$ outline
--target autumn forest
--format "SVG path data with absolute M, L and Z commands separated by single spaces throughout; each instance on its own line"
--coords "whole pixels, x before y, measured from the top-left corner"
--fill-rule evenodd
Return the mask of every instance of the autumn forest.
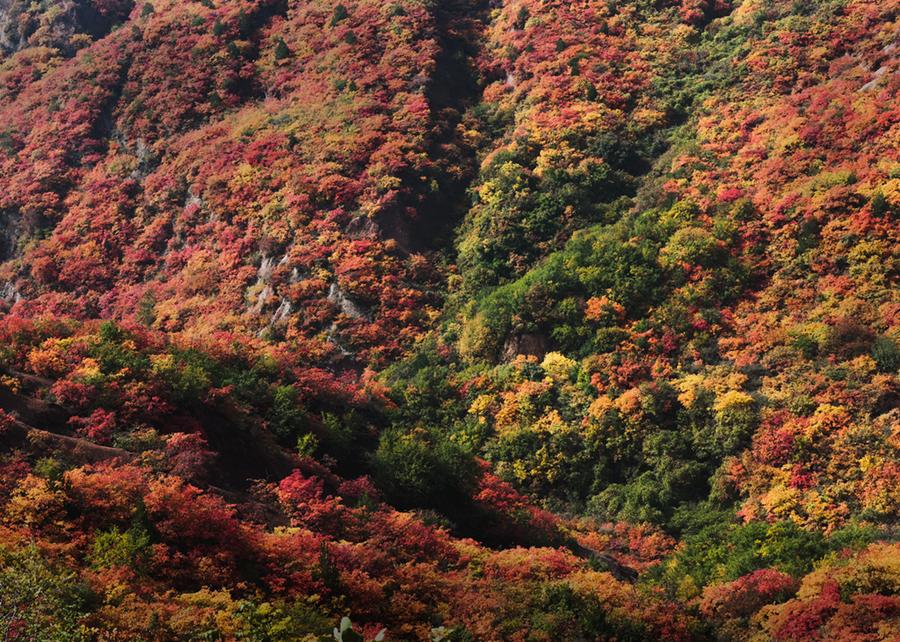
M 643 642 L 897 642 L 900 632 L 900 2 L 875 0 L 0 0 L 0 637 L 5 642 Z

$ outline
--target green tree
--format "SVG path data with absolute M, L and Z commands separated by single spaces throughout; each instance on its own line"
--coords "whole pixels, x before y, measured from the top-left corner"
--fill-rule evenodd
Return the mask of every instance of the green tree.
M 347 18 L 349 15 L 347 8 L 342 4 L 338 4 L 334 9 L 331 21 L 331 26 L 335 26 Z
M 45 560 L 35 545 L 18 550 L 0 548 L 0 636 L 4 640 L 27 640 L 31 642 L 74 642 L 89 639 L 80 624 L 87 595 L 86 590 L 77 582 L 75 573 L 55 568 Z
M 282 60 L 288 58 L 292 53 L 283 39 L 279 37 L 274 50 L 274 57 L 276 61 Z

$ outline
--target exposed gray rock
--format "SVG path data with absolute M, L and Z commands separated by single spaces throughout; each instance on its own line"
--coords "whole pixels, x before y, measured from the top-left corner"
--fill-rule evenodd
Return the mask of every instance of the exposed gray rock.
M 279 306 L 273 314 L 270 320 L 270 325 L 275 325 L 287 319 L 292 311 L 292 306 L 290 302 L 287 298 L 282 297 Z
M 255 314 L 260 315 L 267 301 L 273 295 L 273 290 L 270 285 L 266 285 L 260 292 L 257 298 L 256 302 L 251 310 Z
M 887 66 L 882 66 L 876 70 L 873 74 L 873 79 L 865 84 L 860 88 L 860 91 L 869 91 L 875 88 L 881 78 L 888 70 Z
M 361 239 L 369 239 L 373 240 L 379 238 L 381 231 L 377 223 L 371 218 L 367 216 L 358 216 L 350 221 L 345 230 L 349 237 L 356 240 Z
M 6 281 L 0 289 L 0 299 L 8 303 L 17 303 L 23 298 L 15 285 L 11 281 Z
M 275 266 L 275 261 L 274 257 L 265 257 L 264 255 L 258 270 L 258 282 L 268 282 L 270 279 Z
M 12 210 L 0 210 L 0 261 L 6 260 L 15 256 L 19 247 L 19 242 L 23 234 L 23 221 L 21 213 L 14 209 Z
M 369 312 L 361 305 L 349 298 L 336 282 L 331 284 L 328 296 L 328 300 L 339 307 L 344 314 L 352 318 L 369 320 Z
M 340 342 L 338 330 L 336 323 L 332 323 L 327 334 L 327 341 L 338 349 L 341 355 L 345 357 L 354 355 L 353 353 L 345 348 Z

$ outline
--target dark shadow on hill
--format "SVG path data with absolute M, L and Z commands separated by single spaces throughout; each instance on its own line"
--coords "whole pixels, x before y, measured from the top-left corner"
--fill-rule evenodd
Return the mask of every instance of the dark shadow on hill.
M 417 186 L 409 200 L 379 214 L 376 220 L 384 235 L 397 241 L 400 246 L 410 251 L 435 251 L 448 249 L 452 246 L 454 230 L 464 216 L 468 206 L 468 189 L 477 172 L 476 150 L 463 140 L 460 126 L 467 111 L 481 100 L 482 88 L 473 62 L 479 53 L 483 32 L 489 18 L 489 3 L 478 0 L 450 0 L 435 7 L 436 40 L 440 50 L 436 58 L 436 68 L 425 91 L 431 110 L 434 129 L 426 151 L 434 165 L 432 174 L 424 177 L 412 174 L 401 176 L 405 184 Z

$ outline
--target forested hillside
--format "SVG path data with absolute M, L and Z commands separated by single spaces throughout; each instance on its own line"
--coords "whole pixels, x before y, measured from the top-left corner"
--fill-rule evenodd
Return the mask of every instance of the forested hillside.
M 0 0 L 0 633 L 6 641 L 167 641 L 171 640 L 516 642 L 605 641 L 887 641 L 900 639 L 900 100 L 900 4 L 882 0 Z

